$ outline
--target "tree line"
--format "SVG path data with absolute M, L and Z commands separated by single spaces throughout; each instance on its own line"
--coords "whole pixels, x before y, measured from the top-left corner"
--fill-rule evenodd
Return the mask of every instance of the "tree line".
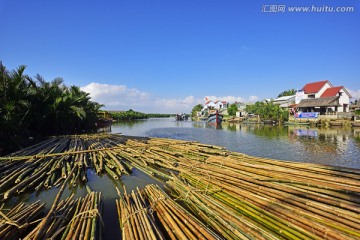
M 110 114 L 112 119 L 116 121 L 127 120 L 145 119 L 150 118 L 164 118 L 173 116 L 175 115 L 168 114 L 150 113 L 144 113 L 132 110 L 132 109 L 127 110 L 129 111 L 115 112 L 109 111 Z
M 0 154 L 11 151 L 20 147 L 30 139 L 40 137 L 52 135 L 77 133 L 88 130 L 95 126 L 97 119 L 97 113 L 102 106 L 98 103 L 91 101 L 88 93 L 81 91 L 78 86 L 66 86 L 61 78 L 57 78 L 48 83 L 42 76 L 38 74 L 33 78 L 25 74 L 26 66 L 22 65 L 13 70 L 9 70 L 0 62 Z

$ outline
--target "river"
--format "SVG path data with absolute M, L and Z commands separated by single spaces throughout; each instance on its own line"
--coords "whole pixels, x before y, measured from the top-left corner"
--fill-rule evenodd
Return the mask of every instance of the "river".
M 360 128 L 351 128 L 345 129 L 336 127 L 326 128 L 312 128 L 305 126 L 285 126 L 281 127 L 277 126 L 256 124 L 236 124 L 224 123 L 217 129 L 208 125 L 204 122 L 180 121 L 175 121 L 174 118 L 155 118 L 151 119 L 114 123 L 111 129 L 111 133 L 119 133 L 132 136 L 155 137 L 197 141 L 204 143 L 222 146 L 229 150 L 244 153 L 249 155 L 283 160 L 313 163 L 355 168 L 360 169 Z

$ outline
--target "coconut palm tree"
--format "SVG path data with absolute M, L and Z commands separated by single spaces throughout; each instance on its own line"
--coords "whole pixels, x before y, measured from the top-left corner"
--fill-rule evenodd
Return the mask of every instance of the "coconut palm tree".
M 88 93 L 81 91 L 79 87 L 75 86 L 67 87 L 63 82 L 63 78 L 57 78 L 50 82 L 45 81 L 43 77 L 39 74 L 35 75 L 34 79 L 25 74 L 26 66 L 20 66 L 16 69 L 9 72 L 0 60 L 0 150 L 6 145 L 12 146 L 12 144 L 5 144 L 6 140 L 8 142 L 19 137 L 25 138 L 31 135 L 42 135 L 71 133 L 90 128 L 95 125 L 97 114 L 102 105 L 91 101 Z

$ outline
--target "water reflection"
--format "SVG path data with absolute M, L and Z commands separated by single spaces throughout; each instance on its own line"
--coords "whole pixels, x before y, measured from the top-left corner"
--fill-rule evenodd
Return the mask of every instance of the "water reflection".
M 360 129 L 326 128 L 311 128 L 307 126 L 286 126 L 282 127 L 270 125 L 256 124 L 242 124 L 222 123 L 221 129 L 209 127 L 205 122 L 195 122 L 187 121 L 177 122 L 171 119 L 151 119 L 143 121 L 138 121 L 132 125 L 128 123 L 119 123 L 116 127 L 112 126 L 112 132 L 120 132 L 126 135 L 134 135 L 152 137 L 160 137 L 195 141 L 222 146 L 232 151 L 242 152 L 250 155 L 278 159 L 303 162 L 308 162 L 349 167 L 360 168 Z

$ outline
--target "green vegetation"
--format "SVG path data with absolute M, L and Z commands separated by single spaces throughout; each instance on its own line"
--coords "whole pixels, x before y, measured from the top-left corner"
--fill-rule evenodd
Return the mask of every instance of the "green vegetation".
M 291 96 L 296 94 L 296 90 L 294 89 L 289 89 L 291 90 L 287 90 L 282 92 L 278 95 L 278 98 L 284 96 Z
M 61 78 L 57 78 L 51 82 L 47 82 L 38 74 L 34 79 L 24 73 L 27 66 L 20 66 L 14 70 L 7 70 L 5 66 L 0 61 L 0 154 L 15 150 L 28 143 L 28 138 L 40 138 L 49 135 L 75 133 L 90 129 L 94 126 L 97 119 L 97 113 L 102 105 L 91 101 L 87 93 L 81 91 L 79 87 L 75 86 L 66 87 Z
M 128 120 L 144 119 L 151 118 L 167 118 L 175 115 L 173 114 L 169 114 L 151 113 L 148 114 L 144 113 L 135 111 L 131 109 L 127 110 L 129 111 L 124 111 L 120 112 L 110 111 L 108 112 L 113 120 L 117 121 Z
M 236 104 L 234 103 L 232 104 L 231 104 L 227 110 L 229 115 L 231 116 L 235 116 L 237 111 L 238 111 L 238 108 Z
M 130 110 L 122 112 L 110 112 L 112 118 L 117 121 L 122 120 L 128 120 L 141 119 L 145 119 L 149 117 L 144 113 L 138 112 L 131 109 Z
M 355 110 L 354 113 L 356 115 L 360 115 L 360 110 Z
M 263 101 L 261 102 L 259 101 L 252 105 L 248 105 L 245 110 L 250 114 L 255 114 L 259 116 L 261 120 L 275 120 L 281 122 L 288 120 L 288 112 L 286 109 L 282 109 L 279 105 L 273 103 L 272 99 L 271 101 Z
M 197 104 L 199 105 L 194 106 L 191 112 L 191 117 L 195 117 L 197 112 L 202 110 L 203 109 L 203 105 L 201 104 Z
M 153 113 L 149 113 L 151 114 L 147 114 L 145 115 L 149 118 L 166 118 L 176 115 L 174 114 L 165 114 Z

